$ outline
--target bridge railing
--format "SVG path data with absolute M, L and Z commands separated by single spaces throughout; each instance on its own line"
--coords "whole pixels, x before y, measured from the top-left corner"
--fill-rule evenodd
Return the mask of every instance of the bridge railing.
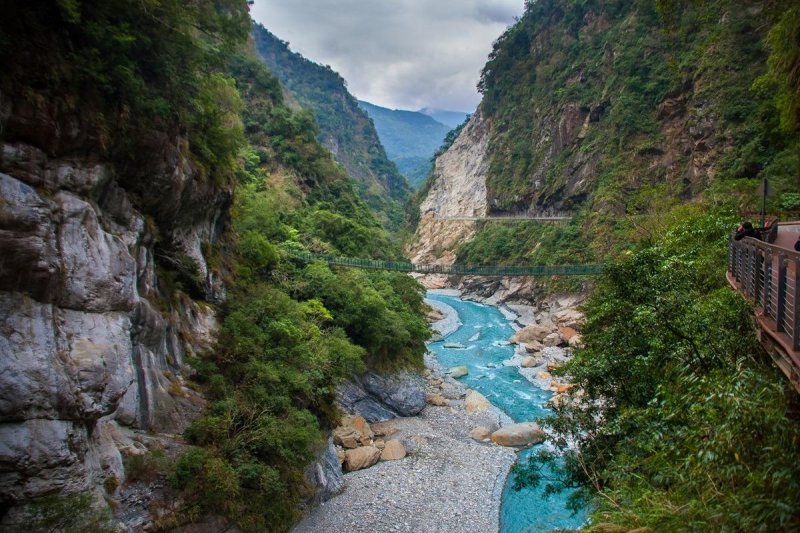
M 387 261 L 345 257 L 307 252 L 293 251 L 290 255 L 305 261 L 324 261 L 331 265 L 374 270 L 384 270 L 409 273 L 413 272 L 427 274 L 496 276 L 580 276 L 595 275 L 602 272 L 604 266 L 597 264 L 573 265 L 498 266 L 490 265 L 423 265 L 407 262 Z
M 774 327 L 774 332 L 780 334 L 788 348 L 794 351 L 800 351 L 800 310 L 797 305 L 800 300 L 800 253 L 791 251 L 750 238 L 746 238 L 739 241 L 731 240 L 729 251 L 729 272 L 738 285 L 738 289 L 753 302 L 763 318 L 768 320 L 768 325 Z

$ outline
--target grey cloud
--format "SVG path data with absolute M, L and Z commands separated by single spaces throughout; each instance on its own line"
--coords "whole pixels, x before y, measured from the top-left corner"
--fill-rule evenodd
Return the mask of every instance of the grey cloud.
M 428 106 L 472 111 L 480 99 L 474 86 L 493 42 L 522 12 L 524 0 L 256 0 L 252 15 L 279 37 L 290 42 L 292 49 L 319 63 L 328 64 L 347 80 L 350 90 L 358 97 L 384 106 L 411 109 Z

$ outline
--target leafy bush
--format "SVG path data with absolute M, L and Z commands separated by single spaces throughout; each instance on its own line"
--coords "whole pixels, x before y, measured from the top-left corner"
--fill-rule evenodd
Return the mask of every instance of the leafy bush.
M 797 397 L 755 340 L 752 309 L 725 283 L 726 243 L 735 219 L 708 212 L 708 204 L 677 208 L 662 237 L 638 248 L 609 267 L 586 305 L 587 322 L 582 335 L 586 345 L 560 373 L 570 375 L 581 391 L 572 393 L 572 400 L 561 403 L 547 424 L 562 458 L 544 451 L 519 473 L 518 483 L 541 483 L 545 465 L 561 473 L 561 482 L 548 484 L 551 492 L 565 485 L 580 487 L 572 503 L 590 502 L 596 521 L 617 523 L 626 527 L 649 527 L 657 531 L 788 531 L 800 528 L 800 514 L 795 503 L 800 500 L 800 468 L 794 458 L 800 451 Z

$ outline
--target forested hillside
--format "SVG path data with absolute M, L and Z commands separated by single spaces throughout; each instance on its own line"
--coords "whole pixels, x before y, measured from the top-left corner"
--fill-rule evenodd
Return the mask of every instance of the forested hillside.
M 571 245 L 581 261 L 592 261 L 624 248 L 637 235 L 636 218 L 694 198 L 711 189 L 735 195 L 740 209 L 757 210 L 757 189 L 764 177 L 770 181 L 769 207 L 795 207 L 784 193 L 797 192 L 800 151 L 797 136 L 781 128 L 782 119 L 775 107 L 776 99 L 796 98 L 796 81 L 767 74 L 770 39 L 792 41 L 791 35 L 767 34 L 788 7 L 788 2 L 678 1 L 626 1 L 565 3 L 555 0 L 528 2 L 524 16 L 496 42 L 478 85 L 484 96 L 481 108 L 491 126 L 488 154 L 487 202 L 492 212 L 556 210 L 576 214 L 573 222 L 563 229 L 522 227 L 511 230 L 518 235 L 510 255 L 523 259 L 533 250 L 541 261 Z M 460 252 L 460 258 L 472 262 L 492 255 L 492 243 L 502 239 L 506 227 L 490 226 L 481 231 L 474 243 Z
M 300 105 L 312 112 L 320 129 L 318 139 L 329 150 L 358 184 L 357 191 L 375 213 L 396 225 L 402 220 L 402 205 L 408 196 L 409 188 L 406 180 L 387 157 L 374 126 L 365 112 L 358 106 L 358 102 L 347 90 L 345 81 L 329 67 L 314 63 L 291 51 L 287 43 L 279 39 L 258 23 L 252 29 L 257 54 L 278 78 Z
M 419 112 L 389 109 L 360 100 L 359 105 L 365 110 L 373 121 L 389 158 L 397 165 L 399 170 L 408 180 L 412 188 L 418 188 L 429 174 L 432 167 L 432 158 L 451 128 L 437 121 L 429 115 Z
M 554 372 L 576 384 L 547 423 L 555 450 L 543 450 L 527 466 L 517 468 L 517 484 L 543 483 L 552 491 L 577 487 L 572 503 L 590 510 L 592 531 L 774 531 L 800 530 L 800 467 L 800 398 L 757 341 L 752 309 L 725 281 L 727 242 L 743 211 L 758 210 L 758 186 L 769 180 L 768 212 L 796 209 L 800 183 L 800 10 L 794 2 L 706 0 L 698 3 L 676 0 L 619 2 L 543 0 L 526 3 L 525 15 L 498 40 L 481 77 L 481 115 L 465 131 L 487 143 L 486 204 L 488 212 L 561 212 L 574 215 L 563 227 L 527 223 L 477 223 L 472 240 L 459 246 L 457 262 L 571 263 L 604 260 L 608 269 L 595 283 L 585 309 L 584 344 L 570 363 Z M 440 170 L 429 185 L 432 191 L 444 172 Z M 442 193 L 434 200 L 455 202 Z M 430 210 L 444 208 L 429 200 Z
M 0 141 L 1 224 L 0 263 L 2 470 L 0 481 L 0 528 L 8 531 L 166 529 L 209 519 L 212 529 L 233 524 L 252 531 L 287 531 L 298 517 L 298 504 L 312 495 L 303 473 L 325 444 L 326 432 L 339 418 L 333 404 L 335 385 L 364 368 L 419 367 L 428 330 L 422 315 L 421 288 L 407 276 L 331 269 L 294 260 L 291 252 L 304 250 L 391 259 L 401 254 L 357 192 L 357 187 L 317 139 L 319 131 L 311 113 L 288 108 L 279 80 L 246 51 L 250 22 L 245 2 L 102 2 L 83 0 L 9 7 L 0 21 Z

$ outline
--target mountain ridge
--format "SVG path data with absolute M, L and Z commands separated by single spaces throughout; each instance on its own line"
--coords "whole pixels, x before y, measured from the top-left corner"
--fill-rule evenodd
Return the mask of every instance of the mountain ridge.
M 368 114 L 374 123 L 389 158 L 397 164 L 398 168 L 408 179 L 411 186 L 416 189 L 428 175 L 432 167 L 432 158 L 451 128 L 437 121 L 429 115 L 414 111 L 385 108 L 359 99 L 359 104 Z

